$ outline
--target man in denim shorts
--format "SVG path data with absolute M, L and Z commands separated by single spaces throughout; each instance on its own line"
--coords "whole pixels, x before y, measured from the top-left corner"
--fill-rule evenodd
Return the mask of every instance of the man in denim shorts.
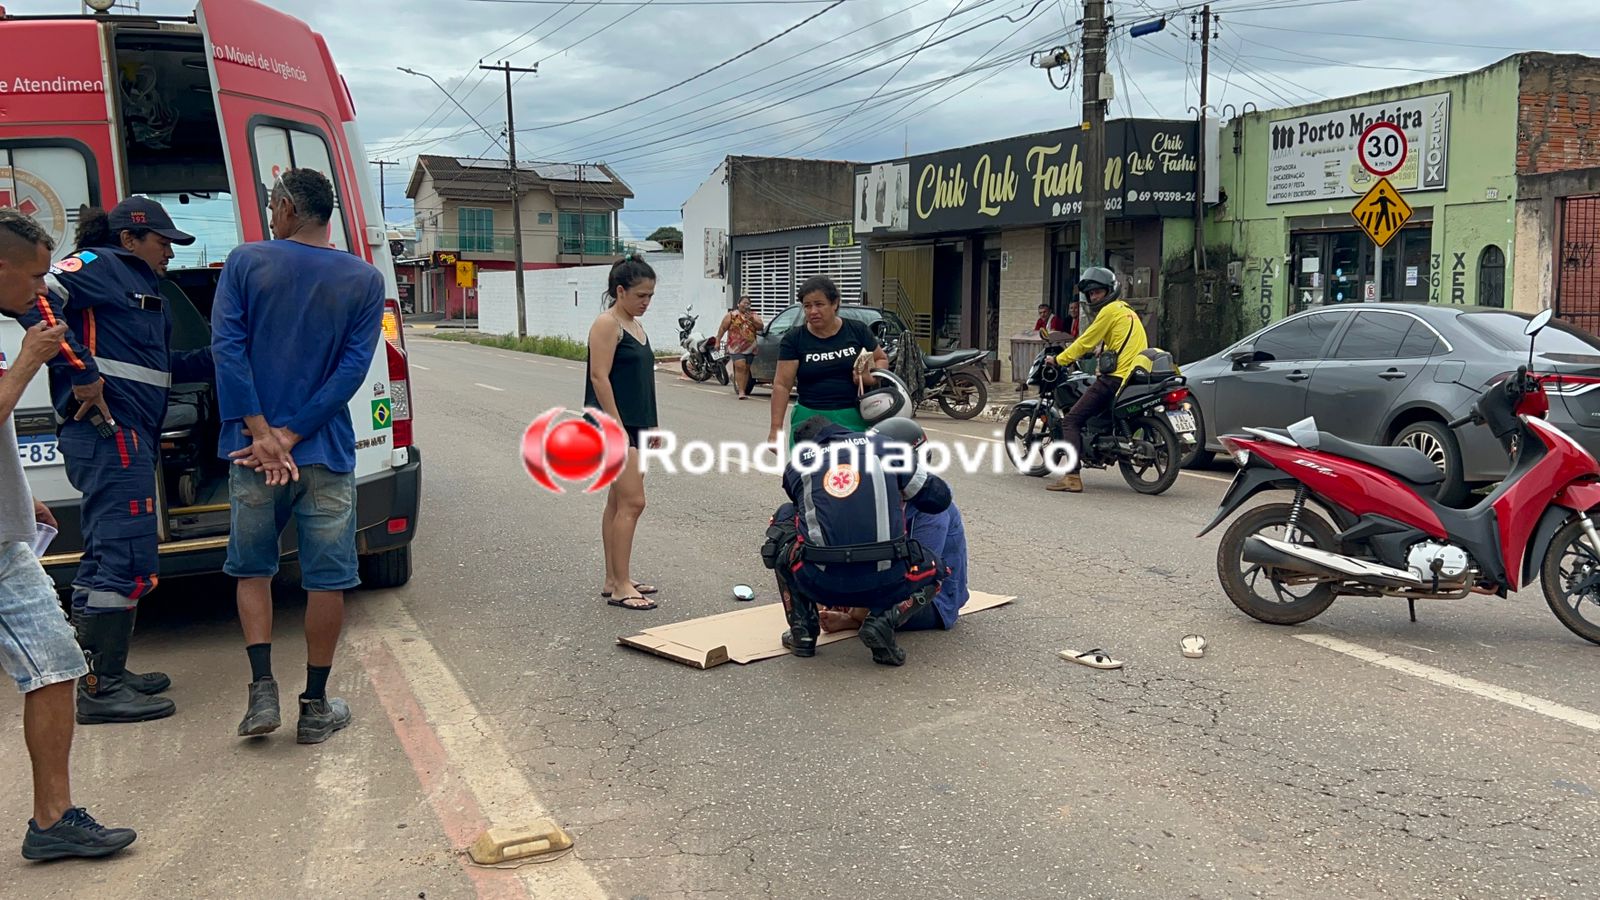
M 0 352 L 0 663 L 24 695 L 23 724 L 33 775 L 33 815 L 22 843 L 23 857 L 36 860 L 110 856 L 132 843 L 137 836 L 132 829 L 107 829 L 70 800 L 69 759 L 75 721 L 75 682 L 89 670 L 57 597 L 56 588 L 32 550 L 38 524 L 56 525 L 50 510 L 33 498 L 20 461 L 13 415 L 29 382 L 58 351 L 67 326 L 39 323 L 26 332 L 18 358 L 10 364 Z M 0 210 L 0 311 L 14 318 L 27 312 L 44 289 L 43 277 L 51 265 L 52 238 L 33 221 L 13 208 Z
M 347 403 L 365 385 L 380 336 L 386 284 L 378 270 L 355 255 L 329 246 L 334 190 L 326 176 L 309 169 L 291 169 L 278 177 L 270 194 L 272 240 L 235 248 L 225 263 L 211 315 L 223 430 L 218 452 L 235 463 L 230 476 L 231 530 L 225 573 L 238 578 L 237 602 L 252 672 L 247 711 L 237 730 L 240 736 L 265 735 L 281 726 L 278 691 L 270 665 L 272 621 L 271 579 L 278 571 L 281 533 L 292 517 L 296 521 L 302 585 L 309 595 L 306 617 L 307 687 L 299 697 L 298 742 L 319 744 L 352 721 L 346 700 L 327 697 L 326 687 L 342 625 L 344 592 L 359 585 L 356 542 L 355 439 Z

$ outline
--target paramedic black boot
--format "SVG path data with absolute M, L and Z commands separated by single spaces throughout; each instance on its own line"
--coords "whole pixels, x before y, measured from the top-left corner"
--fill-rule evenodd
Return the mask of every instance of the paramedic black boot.
M 170 677 L 164 673 L 158 672 L 143 673 L 125 672 L 123 677 L 126 684 L 136 692 L 147 695 L 159 694 L 170 688 L 171 682 Z M 82 646 L 83 636 L 83 620 L 89 615 L 77 604 L 75 596 L 70 617 L 76 635 Z M 136 623 L 136 611 L 134 617 Z
M 84 615 L 81 641 L 90 672 L 80 679 L 77 698 L 76 721 L 79 725 L 138 722 L 164 718 L 175 713 L 175 704 L 170 699 L 148 696 L 137 692 L 128 685 L 124 668 L 133 622 L 133 610 L 120 610 L 113 612 Z
M 907 620 L 930 602 L 934 591 L 924 590 L 891 608 L 870 613 L 859 629 L 859 638 L 871 650 L 874 663 L 899 667 L 905 663 L 906 653 L 896 642 L 895 631 Z
M 816 652 L 816 644 L 820 629 L 818 609 L 814 601 L 791 591 L 781 580 L 779 585 L 787 619 L 790 627 L 782 636 L 782 643 L 796 657 L 813 657 Z

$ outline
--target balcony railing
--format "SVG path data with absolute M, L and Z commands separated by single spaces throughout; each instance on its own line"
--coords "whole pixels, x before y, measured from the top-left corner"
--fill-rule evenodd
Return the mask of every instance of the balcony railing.
M 621 256 L 627 249 L 623 242 L 611 237 L 601 236 L 586 237 L 574 235 L 560 235 L 559 240 L 560 253 L 564 255 L 585 255 L 601 257 Z
M 446 251 L 465 252 L 501 253 L 510 254 L 514 249 L 512 236 L 498 236 L 472 233 L 444 232 L 436 235 L 434 249 Z

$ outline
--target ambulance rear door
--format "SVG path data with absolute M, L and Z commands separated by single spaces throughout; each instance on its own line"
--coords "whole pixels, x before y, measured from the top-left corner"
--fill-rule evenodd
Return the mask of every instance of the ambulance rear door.
M 352 155 L 353 103 L 321 37 L 300 20 L 252 0 L 201 0 L 196 15 L 205 38 L 232 192 L 239 206 L 240 242 L 270 239 L 267 200 L 278 175 L 291 168 L 312 168 L 330 177 L 336 193 L 330 243 L 384 268 L 387 297 L 394 297 L 394 277 L 381 224 L 369 224 L 370 198 L 364 196 L 365 160 Z M 357 481 L 391 469 L 397 401 L 392 395 L 390 353 L 380 336 L 366 386 L 348 405 L 357 442 Z
M 0 19 L 0 58 L 7 61 L 0 73 L 0 207 L 15 207 L 35 219 L 55 241 L 55 260 L 71 252 L 80 206 L 111 205 L 122 193 L 120 154 L 110 97 L 109 54 L 100 24 L 90 19 Z M 21 455 L 34 495 L 50 504 L 78 496 L 66 480 L 57 445 L 46 376 L 39 375 L 28 385 L 16 414 Z M 15 320 L 0 316 L 0 348 L 14 361 L 20 347 L 22 332 Z M 63 522 L 63 533 L 52 550 L 76 550 L 77 523 Z

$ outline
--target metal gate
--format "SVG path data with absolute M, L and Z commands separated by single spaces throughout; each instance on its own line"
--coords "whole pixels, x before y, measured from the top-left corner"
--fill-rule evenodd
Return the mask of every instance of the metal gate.
M 1554 308 L 1557 316 L 1570 323 L 1592 333 L 1600 333 L 1600 247 L 1600 194 L 1562 198 L 1560 238 L 1555 262 L 1556 284 Z

